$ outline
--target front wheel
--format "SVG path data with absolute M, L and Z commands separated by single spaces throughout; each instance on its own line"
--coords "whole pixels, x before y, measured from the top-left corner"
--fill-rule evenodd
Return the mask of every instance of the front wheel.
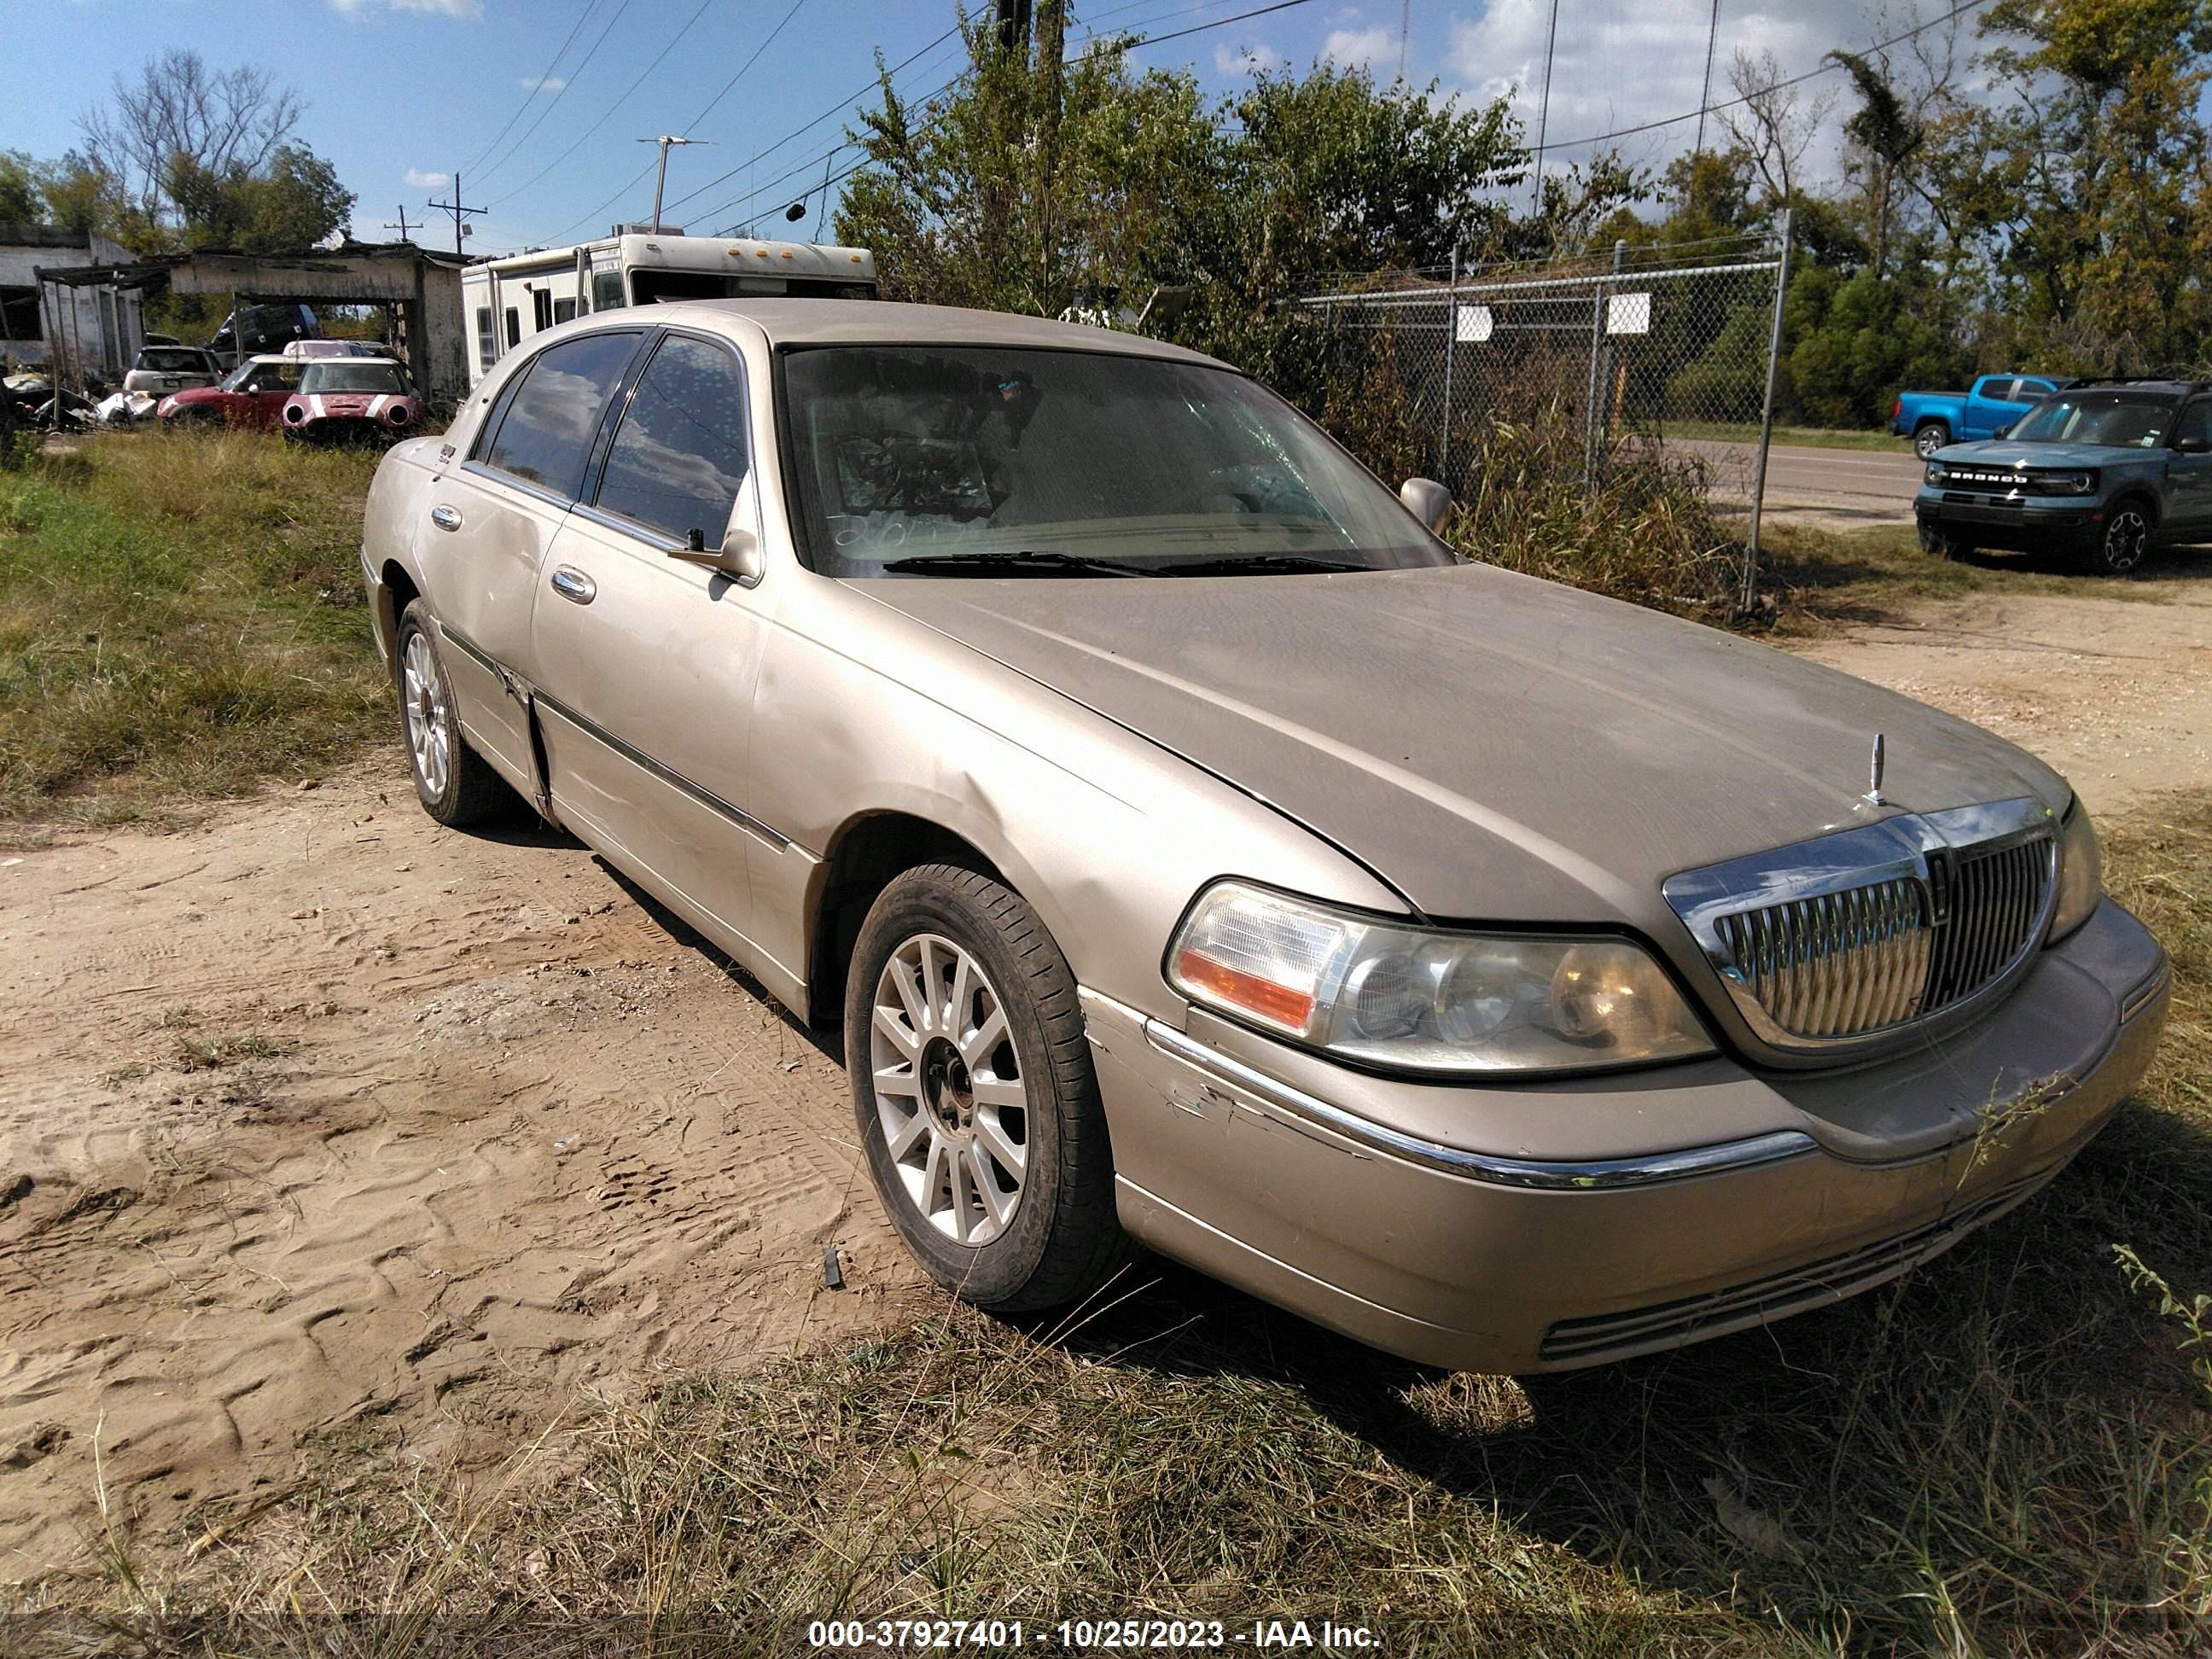
M 1936 525 L 1923 520 L 1918 525 L 1918 540 L 1923 551 L 1937 557 L 1954 560 L 1966 557 L 1977 550 L 1975 546 Z
M 1923 460 L 1931 457 L 1939 450 L 1951 442 L 1948 428 L 1939 422 L 1926 422 L 1915 428 L 1912 441 L 1916 453 Z
M 2130 574 L 2139 568 L 2149 554 L 2152 526 L 2148 514 L 2140 505 L 2128 501 L 2113 509 L 2107 517 L 2101 537 L 2089 544 L 2087 559 L 2094 573 L 2115 576 Z
M 504 814 L 516 799 L 506 783 L 468 743 L 459 725 L 451 684 L 440 658 L 429 614 L 419 598 L 405 606 L 399 623 L 395 661 L 402 732 L 416 791 L 424 810 L 440 823 L 456 828 L 483 823 Z
M 932 1277 L 966 1301 L 997 1314 L 1061 1307 L 1089 1293 L 1123 1261 L 1129 1248 L 1116 1218 L 1108 1132 L 1071 969 L 1029 904 L 995 879 L 957 866 L 933 864 L 896 878 L 872 905 L 856 944 L 846 993 L 846 1042 L 858 1128 L 878 1194 L 906 1243 Z

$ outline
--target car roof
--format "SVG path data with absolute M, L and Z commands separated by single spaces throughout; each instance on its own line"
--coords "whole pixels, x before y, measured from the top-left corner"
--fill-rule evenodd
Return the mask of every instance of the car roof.
M 1163 359 L 1224 368 L 1217 360 L 1173 344 L 1119 331 L 1006 313 L 889 301 L 808 298 L 750 298 L 670 301 L 649 307 L 654 319 L 712 326 L 739 319 L 756 325 L 773 347 L 838 344 L 915 345 L 970 345 L 1046 348 Z
M 319 367 L 327 365 L 343 364 L 349 368 L 366 366 L 400 366 L 398 360 L 386 356 L 368 356 L 353 354 L 343 354 L 307 358 L 289 358 L 282 361 L 301 363 L 303 367 Z

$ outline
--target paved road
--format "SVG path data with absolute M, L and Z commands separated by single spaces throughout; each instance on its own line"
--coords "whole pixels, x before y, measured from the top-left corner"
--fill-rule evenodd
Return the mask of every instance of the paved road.
M 1777 445 L 1770 452 L 1765 512 L 1842 529 L 1863 525 L 1912 524 L 1911 501 L 1922 478 L 1924 465 L 1899 440 L 1895 453 Z M 1747 501 L 1756 454 L 1755 445 L 1719 441 L 1689 441 L 1679 446 L 1705 454 L 1712 466 L 1715 498 L 1722 501 Z

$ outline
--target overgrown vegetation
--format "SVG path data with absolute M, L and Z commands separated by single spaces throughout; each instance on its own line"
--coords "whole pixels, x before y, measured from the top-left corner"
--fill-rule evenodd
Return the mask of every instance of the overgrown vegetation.
M 389 689 L 371 651 L 357 555 L 361 503 L 375 459 L 359 453 L 306 453 L 251 433 L 113 434 L 70 450 L 45 450 L 18 471 L 0 472 L 0 823 L 57 811 L 94 821 L 135 816 L 160 796 L 222 797 L 315 771 L 350 753 L 389 716 Z
M 1380 1357 L 1186 1274 L 1150 1268 L 1083 1316 L 1022 1330 L 936 1304 L 878 1338 L 736 1375 L 686 1373 L 557 1425 L 496 1471 L 422 1464 L 359 1429 L 301 1486 L 148 1539 L 118 1516 L 99 1541 L 104 1579 L 30 1588 L 24 1606 L 101 1603 L 112 1626 L 179 1652 L 208 1638 L 266 1649 L 345 1638 L 352 1652 L 716 1651 L 794 1651 L 814 1618 L 1018 1617 L 1031 1631 L 1105 1611 L 1203 1618 L 1307 1617 L 1381 1629 L 1389 1653 L 2194 1655 L 2212 1640 L 2212 1382 L 2203 1287 L 2212 1284 L 2212 794 L 2142 813 L 2108 833 L 2109 884 L 2172 951 L 2178 988 L 2163 1052 L 2138 1097 L 2052 1188 L 1899 1284 L 1782 1325 L 1652 1359 L 1527 1382 L 1437 1374 Z

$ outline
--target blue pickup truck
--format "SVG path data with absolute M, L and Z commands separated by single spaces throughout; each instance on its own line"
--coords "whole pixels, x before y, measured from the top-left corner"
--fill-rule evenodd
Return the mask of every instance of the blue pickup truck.
M 1987 440 L 2015 422 L 2039 400 L 2073 383 L 2066 378 L 1997 373 L 1978 376 L 1967 393 L 1903 392 L 1896 399 L 1890 431 L 1899 436 L 1911 436 L 1916 453 L 1924 459 L 1946 445 Z

